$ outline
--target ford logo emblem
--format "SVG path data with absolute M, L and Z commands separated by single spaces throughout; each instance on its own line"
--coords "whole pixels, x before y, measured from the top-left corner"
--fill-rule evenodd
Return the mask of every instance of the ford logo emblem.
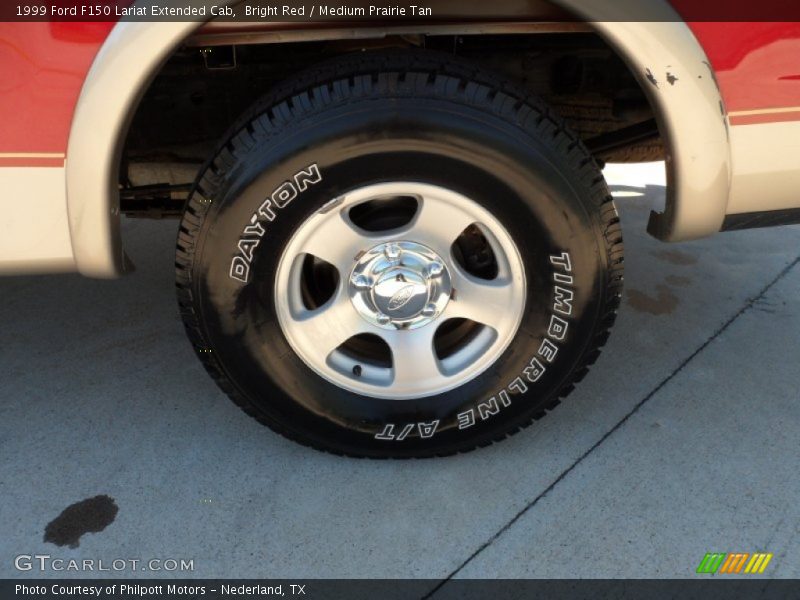
M 406 305 L 415 294 L 415 285 L 410 284 L 403 287 L 393 294 L 389 301 L 387 309 L 390 311 L 395 311 Z

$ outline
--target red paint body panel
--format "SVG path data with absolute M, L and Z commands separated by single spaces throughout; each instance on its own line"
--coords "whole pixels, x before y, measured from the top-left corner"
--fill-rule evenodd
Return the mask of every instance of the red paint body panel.
M 800 107 L 800 23 L 796 22 L 722 22 L 690 22 L 688 24 L 704 49 L 715 71 L 728 112 L 785 107 Z M 780 120 L 774 115 L 773 121 Z
M 94 58 L 114 25 L 110 22 L 80 23 L 19 22 L 0 24 L 0 153 L 65 153 L 73 112 L 85 78 Z M 716 74 L 728 112 L 783 107 L 800 107 L 800 22 L 771 23 L 767 22 L 690 22 L 689 25 L 705 50 Z M 741 124 L 800 119 L 796 113 L 773 114 L 756 117 L 735 117 Z M 0 158 L 0 165 L 8 166 L 26 164 L 33 166 L 60 162 L 52 158 Z
M 26 23 L 0 23 L 0 139 L 0 153 L 65 153 L 73 112 L 87 73 L 99 49 L 113 27 L 114 23 L 63 23 L 30 22 Z

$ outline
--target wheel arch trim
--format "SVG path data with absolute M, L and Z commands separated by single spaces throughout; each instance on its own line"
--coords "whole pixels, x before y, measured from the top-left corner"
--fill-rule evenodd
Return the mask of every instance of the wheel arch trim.
M 556 4 L 586 20 L 626 62 L 652 104 L 667 154 L 666 161 L 667 191 L 664 213 L 651 212 L 648 228 L 650 234 L 663 241 L 683 241 L 707 236 L 720 231 L 728 206 L 732 176 L 731 148 L 727 112 L 710 62 L 699 42 L 688 26 L 666 0 L 596 0 L 592 2 L 581 0 L 551 0 Z
M 120 232 L 119 196 L 117 186 L 119 165 L 129 125 L 139 101 L 159 68 L 172 52 L 202 22 L 137 22 L 121 21 L 115 26 L 98 53 L 84 82 L 74 113 L 68 142 L 66 168 L 66 186 L 69 227 L 73 252 L 77 269 L 83 275 L 101 278 L 113 278 L 129 270 L 132 266 L 123 253 Z

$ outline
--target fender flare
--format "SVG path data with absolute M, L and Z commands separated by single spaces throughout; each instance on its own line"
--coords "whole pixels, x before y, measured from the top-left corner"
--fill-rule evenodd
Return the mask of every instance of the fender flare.
M 721 230 L 729 201 L 732 173 L 728 117 L 711 63 L 691 30 L 666 0 L 592 0 L 552 0 L 557 4 L 587 21 L 627 63 L 651 102 L 666 149 L 667 193 L 664 213 L 651 212 L 647 229 L 650 234 L 663 241 L 685 241 L 711 235 Z
M 132 269 L 132 265 L 123 253 L 120 232 L 118 170 L 127 132 L 139 101 L 162 64 L 172 52 L 201 22 L 140 22 L 120 21 L 113 29 L 98 53 L 84 82 L 73 117 L 67 149 L 66 174 L 67 210 L 73 255 L 78 272 L 89 277 L 112 278 Z
M 647 231 L 663 241 L 678 241 L 703 237 L 720 231 L 726 213 L 731 181 L 731 155 L 726 111 L 710 63 L 697 39 L 666 0 L 592 0 L 553 0 L 553 2 L 590 23 L 628 64 L 653 105 L 667 152 L 667 195 L 664 213 L 652 212 Z M 67 151 L 66 188 L 70 235 L 77 270 L 84 275 L 101 278 L 115 278 L 131 268 L 121 246 L 118 183 L 119 164 L 128 127 L 140 99 L 152 79 L 175 48 L 203 22 L 120 22 L 115 26 L 94 61 L 82 89 L 73 118 Z M 240 0 L 220 0 L 220 4 L 234 4 Z

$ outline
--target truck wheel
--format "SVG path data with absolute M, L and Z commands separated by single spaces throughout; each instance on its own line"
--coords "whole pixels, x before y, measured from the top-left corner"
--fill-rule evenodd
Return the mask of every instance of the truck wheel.
M 177 291 L 186 330 L 203 364 L 222 389 L 247 413 L 289 438 L 318 449 L 351 456 L 422 457 L 466 451 L 505 438 L 551 410 L 596 359 L 617 313 L 622 283 L 622 240 L 616 211 L 599 168 L 578 139 L 539 101 L 467 63 L 430 53 L 389 53 L 340 58 L 304 73 L 271 93 L 236 125 L 200 177 L 185 210 L 177 242 Z

